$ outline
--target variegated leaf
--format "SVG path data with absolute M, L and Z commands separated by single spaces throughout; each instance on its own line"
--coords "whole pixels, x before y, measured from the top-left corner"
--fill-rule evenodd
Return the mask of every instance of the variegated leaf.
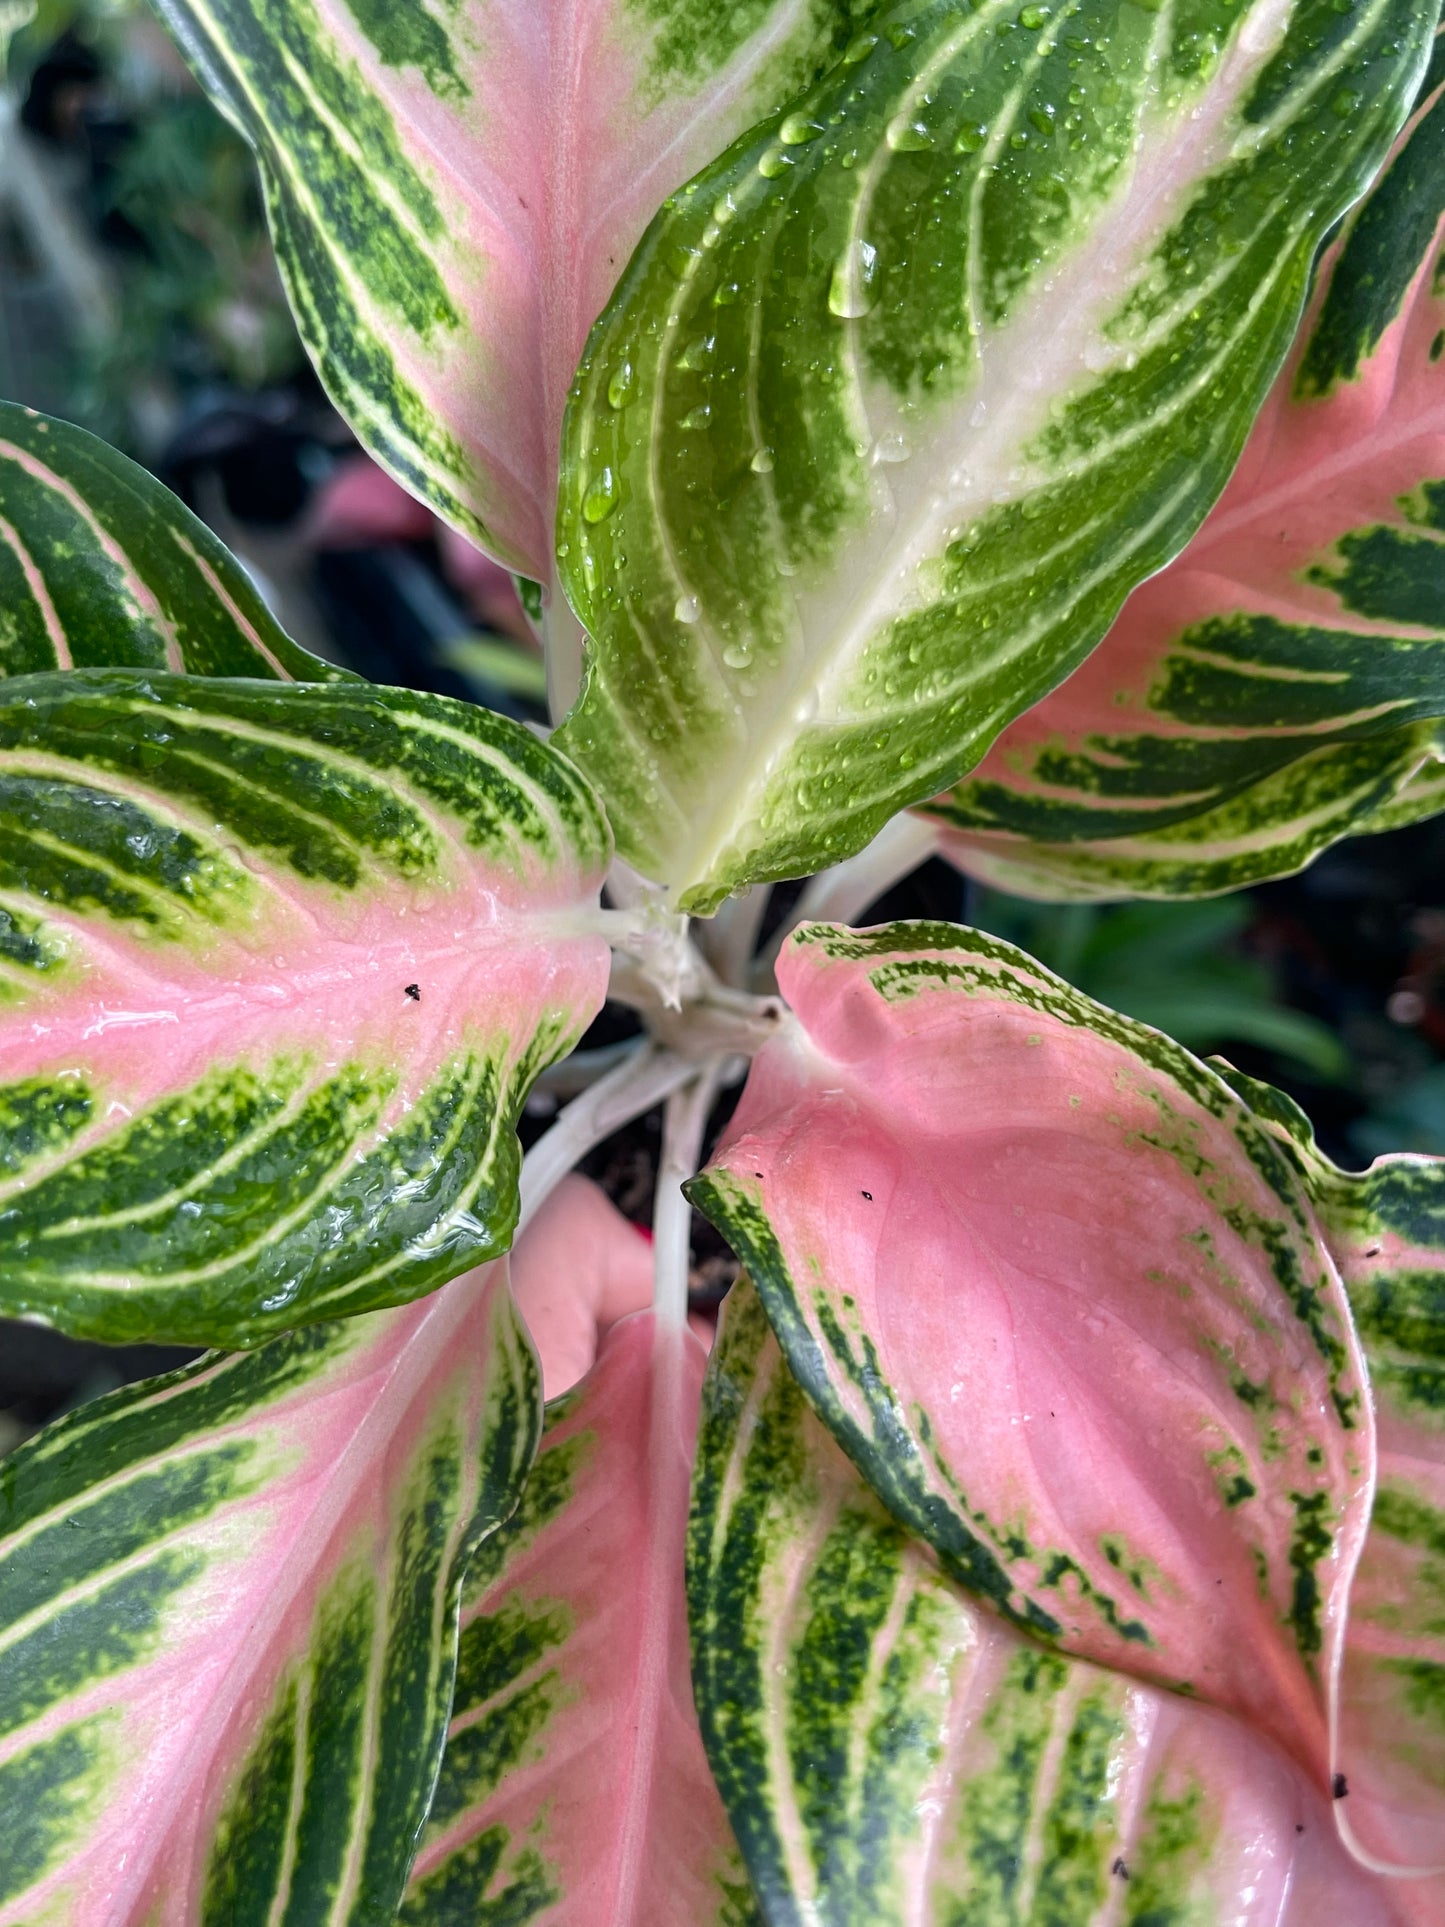
M 1370 1527 L 1352 1589 L 1341 1690 L 1341 1764 L 1349 1791 L 1338 1812 L 1346 1837 L 1366 1861 L 1391 1869 L 1428 1869 L 1445 1918 L 1445 1623 L 1445 1160 L 1411 1156 L 1385 1156 L 1363 1174 L 1342 1173 L 1319 1153 L 1304 1115 L 1279 1094 L 1230 1070 L 1229 1077 L 1273 1123 L 1279 1139 L 1299 1163 L 1344 1279 L 1369 1369 L 1378 1440 L 1378 1470 Z
M 332 682 L 344 673 L 299 649 L 281 631 L 244 571 L 211 532 L 148 473 L 81 429 L 12 404 L 0 402 L 0 677 L 86 667 L 150 668 L 201 675 Z
M 563 579 L 592 642 L 583 696 L 562 738 L 605 797 L 624 856 L 702 911 L 745 882 L 810 872 L 862 846 L 897 809 L 954 780 L 1102 638 L 1129 589 L 1176 553 L 1221 490 L 1297 323 L 1315 244 L 1381 161 L 1417 84 L 1434 15 L 1423 0 L 1255 0 L 1238 5 L 1120 0 L 895 0 L 821 83 L 744 139 L 665 206 L 588 345 L 568 419 L 557 536 Z
M 683 1564 L 688 1489 L 704 1351 L 691 1332 L 666 1329 L 644 1312 L 612 1328 L 592 1373 L 550 1408 L 541 1451 L 518 1512 L 479 1552 L 468 1575 L 456 1700 L 439 1786 L 400 1922 L 406 1927 L 491 1921 L 601 1927 L 749 1927 L 756 1915 L 699 1738 L 689 1675 Z
M 583 1379 L 594 1364 L 602 1337 L 619 1320 L 650 1305 L 653 1297 L 653 1254 L 648 1236 L 625 1218 L 597 1184 L 575 1172 L 564 1178 L 530 1223 L 515 1252 L 512 1274 L 515 1298 L 539 1357 L 546 1399 L 555 1400 Z
M 385 0 L 158 0 L 159 8 L 206 85 L 259 153 L 280 265 L 300 328 L 332 396 L 374 455 L 441 515 L 531 578 L 550 579 L 558 446 L 564 397 L 585 339 L 645 225 L 667 193 L 811 77 L 846 41 L 865 0 L 751 0 L 725 7 L 698 0 Z
M 1038 1646 L 979 1610 L 885 1511 L 812 1412 L 788 1370 L 747 1280 L 730 1295 L 706 1384 L 688 1557 L 698 1707 L 711 1759 L 770 1927 L 1215 1927 L 1424 1926 L 1445 1920 L 1445 1896 L 1411 1895 L 1354 1867 L 1335 1836 L 1327 1797 L 1278 1752 L 1236 1719 Z
M 1345 1297 L 1294 1163 L 1222 1078 L 1157 1033 L 1094 1004 L 1008 944 L 944 924 L 900 924 L 865 933 L 805 925 L 779 959 L 779 983 L 796 1016 L 790 1030 L 759 1053 L 728 1133 L 692 1194 L 748 1266 L 793 1370 L 820 1415 L 896 1517 L 935 1547 L 947 1571 L 1013 1624 L 1063 1649 L 1240 1713 L 1294 1754 L 1318 1785 L 1327 1785 L 1346 1596 L 1367 1524 L 1374 1460 L 1373 1424 Z
M 467 1556 L 512 1510 L 538 1441 L 537 1371 L 498 1263 L 413 1306 L 298 1332 L 250 1354 L 214 1358 L 114 1395 L 53 1426 L 0 1465 L 0 1924 L 16 1927 L 368 1927 L 394 1918 L 442 1754 L 455 1665 L 458 1603 Z
M 408 1300 L 507 1247 L 517 1214 L 515 1117 L 536 1072 L 571 1046 L 605 996 L 609 952 L 590 912 L 608 856 L 607 831 L 589 791 L 563 760 L 524 729 L 465 704 L 346 681 L 323 689 L 116 671 L 14 678 L 0 692 L 0 1312 L 38 1316 L 86 1336 L 245 1345 L 300 1323 Z
M 940 824 L 943 849 L 965 868 L 1016 892 L 1040 896 L 1197 895 L 1296 870 L 1336 837 L 1412 820 L 1441 808 L 1445 733 L 1445 46 L 1440 40 L 1414 113 L 1383 174 L 1323 258 L 1308 323 L 1259 420 L 1230 487 L 1191 545 L 1167 570 L 1135 591 L 1105 642 L 1066 683 L 1005 731 L 978 770 L 928 811 Z

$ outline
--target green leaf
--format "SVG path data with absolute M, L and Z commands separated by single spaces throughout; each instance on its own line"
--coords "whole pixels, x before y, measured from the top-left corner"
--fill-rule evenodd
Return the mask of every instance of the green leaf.
M 563 759 L 523 728 L 463 703 L 345 681 L 324 688 L 122 671 L 17 677 L 0 690 L 0 1313 L 37 1316 L 83 1336 L 244 1345 L 304 1322 L 406 1301 L 507 1248 L 517 1216 L 517 1116 L 536 1073 L 570 1048 L 603 1001 L 610 953 L 593 917 L 610 843 L 594 798 Z
M 195 516 L 147 472 L 84 430 L 9 403 L 0 403 L 0 678 L 72 668 L 149 668 L 203 675 L 323 682 L 341 680 L 345 673 L 309 655 L 285 637 L 240 564 Z
M 896 810 L 954 780 L 1102 638 L 1129 589 L 1176 553 L 1222 488 L 1298 321 L 1314 247 L 1378 167 L 1417 82 L 1433 21 L 1419 0 L 1271 0 L 1150 10 L 1127 1 L 898 0 L 793 109 L 764 123 L 665 205 L 589 343 L 567 420 L 557 542 L 563 580 L 592 642 L 583 694 L 561 739 L 604 794 L 624 856 L 701 912 L 744 883 L 808 872 L 859 848 Z
M 1181 557 L 1132 596 L 1105 642 L 1071 678 L 1008 729 L 976 772 L 930 807 L 946 853 L 971 872 L 1024 894 L 1055 898 L 1186 897 L 1222 891 L 1298 869 L 1340 836 L 1395 827 L 1437 811 L 1445 800 L 1445 310 L 1445 40 L 1438 39 L 1410 121 L 1381 175 L 1322 256 L 1309 316 L 1222 500 Z
M 0 1466 L 0 1923 L 112 1923 L 117 1927 L 366 1927 L 394 1919 L 442 1755 L 456 1663 L 458 1608 L 465 1565 L 480 1542 L 512 1513 L 537 1444 L 541 1401 L 536 1366 L 499 1265 L 475 1273 L 421 1304 L 292 1334 L 248 1355 L 206 1358 L 179 1373 L 126 1389 L 49 1428 Z

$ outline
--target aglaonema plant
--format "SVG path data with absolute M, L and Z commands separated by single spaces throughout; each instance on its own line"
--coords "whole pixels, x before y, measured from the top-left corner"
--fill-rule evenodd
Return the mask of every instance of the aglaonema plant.
M 0 405 L 0 1312 L 100 1340 L 167 1339 L 211 1348 L 196 1365 L 82 1408 L 0 1462 L 0 1927 L 297 1927 L 549 1922 L 579 1927 L 1441 1927 L 1445 1911 L 1445 1163 L 1406 1155 L 1336 1170 L 1287 1099 L 1092 1001 L 1010 945 L 952 924 L 851 925 L 929 851 L 1036 896 L 1204 895 L 1297 867 L 1333 839 L 1435 809 L 1445 700 L 1445 73 L 1428 0 L 754 0 L 457 0 L 160 0 L 196 71 L 257 149 L 288 294 L 324 380 L 370 451 L 434 509 L 534 584 L 557 728 L 541 735 L 459 702 L 368 685 L 293 646 L 239 566 L 165 490 L 77 429 Z M 622 1124 L 665 1107 L 651 1247 L 574 1168 Z M 716 1333 L 688 1319 L 689 1226 L 696 1205 L 743 1261 Z M 641 1017 L 633 1044 L 574 1050 L 609 994 Z M 563 1107 L 523 1158 L 516 1125 L 536 1089 Z

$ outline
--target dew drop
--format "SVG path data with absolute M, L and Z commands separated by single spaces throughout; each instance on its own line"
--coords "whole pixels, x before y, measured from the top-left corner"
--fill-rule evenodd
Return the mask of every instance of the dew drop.
M 833 315 L 846 319 L 857 318 L 869 313 L 875 298 L 873 287 L 877 272 L 878 258 L 876 249 L 868 242 L 856 237 L 849 244 L 834 268 L 829 286 L 828 305 Z
M 625 406 L 634 383 L 634 370 L 630 360 L 624 359 L 614 371 L 608 384 L 607 393 L 608 402 L 613 409 L 620 410 Z
M 957 137 L 954 150 L 961 153 L 972 153 L 981 149 L 987 137 L 987 126 L 981 123 L 970 123 L 963 127 Z
M 724 650 L 722 660 L 726 666 L 735 670 L 747 669 L 751 661 L 751 650 L 746 644 L 731 644 Z
M 1023 8 L 1019 16 L 1020 24 L 1029 31 L 1038 31 L 1045 25 L 1051 15 L 1048 7 L 1031 4 Z
M 738 212 L 730 192 L 725 192 L 714 202 L 712 210 L 712 219 L 720 228 L 728 225 Z
M 749 466 L 753 473 L 763 475 L 773 472 L 774 466 L 774 457 L 770 448 L 762 447 L 753 454 Z
M 666 258 L 669 269 L 678 280 L 686 280 L 691 274 L 701 256 L 701 249 L 680 245 L 676 245 L 668 251 Z
M 778 146 L 767 149 L 757 163 L 758 172 L 765 178 L 773 179 L 778 177 L 795 164 L 794 157 L 785 147 Z
M 719 284 L 712 297 L 715 306 L 727 306 L 735 304 L 740 299 L 740 285 L 735 281 Z
M 933 145 L 933 136 L 926 124 L 905 114 L 897 116 L 889 122 L 886 131 L 886 140 L 890 149 L 895 152 L 924 151 Z
M 878 43 L 878 35 L 866 33 L 858 35 L 847 47 L 842 57 L 844 65 L 857 65 L 867 59 Z
M 825 131 L 822 125 L 803 114 L 795 112 L 788 115 L 783 121 L 779 129 L 779 138 L 786 145 L 791 147 L 805 144 L 817 138 Z
M 700 605 L 697 597 L 686 594 L 678 596 L 674 606 L 674 617 L 679 623 L 690 626 L 698 621 L 700 613 Z
M 597 524 L 610 514 L 617 504 L 619 492 L 615 475 L 610 466 L 604 466 L 590 484 L 583 497 L 582 510 L 584 518 L 588 523 Z
M 911 453 L 911 448 L 905 436 L 898 432 L 890 432 L 880 436 L 873 445 L 872 458 L 875 463 L 894 464 L 906 461 Z
M 716 346 L 716 336 L 709 335 L 697 338 L 688 344 L 678 359 L 677 366 L 686 371 L 697 371 L 706 368 L 713 358 Z
M 683 416 L 680 423 L 682 429 L 688 431 L 703 430 L 709 426 L 711 415 L 711 406 L 705 403 L 696 407 Z

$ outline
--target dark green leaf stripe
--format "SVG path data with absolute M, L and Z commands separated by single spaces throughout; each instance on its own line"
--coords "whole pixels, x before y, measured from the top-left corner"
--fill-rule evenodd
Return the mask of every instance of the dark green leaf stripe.
M 511 1512 L 535 1449 L 538 1425 L 537 1369 L 502 1280 L 482 1277 L 425 1306 L 306 1330 L 244 1357 L 216 1358 L 116 1395 L 51 1428 L 0 1466 L 0 1923 L 142 1919 L 161 1927 L 330 1927 L 393 1918 L 439 1765 L 451 1696 L 462 1569 L 479 1542 Z
M 583 695 L 561 738 L 606 795 L 624 854 L 701 910 L 741 883 L 809 871 L 858 847 L 896 810 L 954 778 L 1101 639 L 1127 591 L 1179 549 L 1224 483 L 1298 319 L 1315 245 L 1382 159 L 1425 61 L 1428 24 L 1419 0 L 1136 6 L 1130 1 L 902 0 L 881 10 L 827 79 L 743 140 L 664 206 L 591 339 L 568 412 L 557 545 L 564 582 L 593 643 Z
M 1438 38 L 1416 104 L 1431 103 L 1370 194 L 1350 220 L 1322 302 L 1313 321 L 1295 379 L 1299 395 L 1317 397 L 1357 377 L 1404 306 L 1412 282 L 1429 256 L 1440 219 L 1445 212 L 1445 112 L 1437 95 L 1445 79 L 1445 38 Z
M 1006 732 L 980 770 L 929 809 L 947 827 L 946 846 L 967 867 L 1030 894 L 1190 896 L 1231 889 L 1299 868 L 1340 835 L 1413 821 L 1439 808 L 1445 743 L 1445 501 L 1440 439 L 1445 420 L 1445 297 L 1437 260 L 1445 243 L 1445 54 L 1436 49 L 1409 127 L 1380 177 L 1325 257 L 1319 295 L 1298 350 L 1278 382 L 1230 491 L 1183 557 L 1134 596 L 1104 644 L 1072 679 Z
M 587 924 L 608 849 L 606 826 L 583 782 L 531 733 L 467 705 L 347 682 L 310 688 L 118 671 L 15 678 L 0 693 L 0 1306 L 111 1340 L 164 1335 L 182 1342 L 249 1344 L 297 1323 L 404 1301 L 506 1248 L 516 1218 L 517 1116 L 534 1076 L 573 1043 L 604 993 L 607 949 Z
M 249 579 L 228 551 L 174 496 L 140 468 L 79 428 L 0 402 L 0 677 L 23 676 L 52 669 L 116 667 L 185 671 L 194 675 L 332 681 L 344 673 L 300 650 L 282 633 Z
M 1260 1760 L 1216 1746 L 1228 1723 L 1162 1695 L 1145 1696 L 1118 1677 L 1043 1650 L 977 1613 L 870 1493 L 816 1418 L 787 1368 L 747 1279 L 730 1296 L 706 1383 L 688 1548 L 696 1699 L 713 1768 L 770 1927 L 911 1927 L 922 1920 L 968 1927 L 1210 1927 L 1232 1918 L 1259 1870 L 1249 1859 L 1262 1825 L 1287 1860 L 1294 1816 L 1253 1804 L 1241 1866 L 1228 1821 L 1231 1798 L 1249 1800 Z

